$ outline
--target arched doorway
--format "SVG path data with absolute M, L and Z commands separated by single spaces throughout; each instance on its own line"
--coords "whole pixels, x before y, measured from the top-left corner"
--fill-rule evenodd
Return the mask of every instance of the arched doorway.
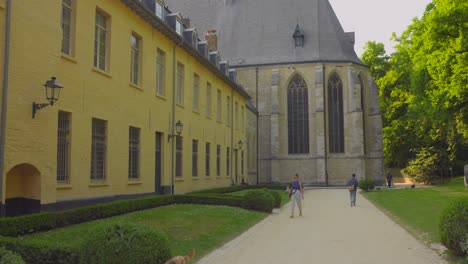
M 6 216 L 15 216 L 40 212 L 40 203 L 41 185 L 40 172 L 33 165 L 24 163 L 15 166 L 7 173 L 6 182 L 6 193 L 5 202 L 6 208 L 5 212 Z

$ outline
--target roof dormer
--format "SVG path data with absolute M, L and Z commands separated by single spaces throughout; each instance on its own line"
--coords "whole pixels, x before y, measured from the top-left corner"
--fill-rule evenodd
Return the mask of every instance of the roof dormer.
M 213 51 L 209 53 L 209 58 L 210 62 L 216 66 L 218 68 L 219 68 L 220 60 L 220 55 L 218 51 Z
M 237 73 L 235 69 L 229 69 L 229 79 L 230 79 L 234 82 L 236 82 Z
M 198 34 L 196 28 L 189 28 L 184 30 L 184 39 L 194 47 L 197 49 L 198 41 Z
M 156 0 L 155 3 L 155 7 L 154 11 L 156 16 L 162 20 L 164 20 L 165 14 L 165 7 L 164 9 L 165 4 L 163 0 Z
M 199 42 L 198 43 L 198 49 L 199 53 L 207 59 L 209 59 L 209 53 L 208 42 L 206 41 L 201 41 Z
M 229 62 L 227 61 L 221 61 L 220 64 L 220 72 L 221 70 L 224 74 L 224 75 L 228 76 L 229 72 Z
M 181 17 L 179 12 L 175 13 L 172 13 L 167 15 L 166 18 L 168 24 L 175 32 L 181 36 L 183 35 L 184 27 L 182 21 L 182 17 Z

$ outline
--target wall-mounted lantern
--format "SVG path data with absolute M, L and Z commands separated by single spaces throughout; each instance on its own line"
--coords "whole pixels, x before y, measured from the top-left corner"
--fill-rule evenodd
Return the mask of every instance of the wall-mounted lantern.
M 243 142 L 241 141 L 243 140 L 239 140 L 238 145 L 238 149 L 242 149 Z
M 304 43 L 304 33 L 302 29 L 300 28 L 299 24 L 297 24 L 293 35 L 295 46 L 296 47 L 303 47 Z
M 183 128 L 183 124 L 179 119 L 175 125 L 175 129 L 177 136 L 180 136 L 182 132 Z M 172 138 L 176 136 L 175 134 L 169 134 L 168 137 L 168 141 Z
M 46 93 L 46 97 L 49 102 L 50 103 L 39 103 L 33 102 L 32 105 L 32 118 L 35 118 L 35 115 L 37 111 L 50 105 L 53 105 L 59 98 L 60 92 L 63 87 L 60 83 L 56 78 L 57 77 L 51 77 L 51 79 L 46 81 L 44 85 Z

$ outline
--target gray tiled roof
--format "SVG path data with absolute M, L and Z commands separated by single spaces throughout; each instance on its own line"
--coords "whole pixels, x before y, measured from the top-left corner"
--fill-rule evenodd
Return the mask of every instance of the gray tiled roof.
M 201 35 L 209 29 L 216 29 L 218 33 L 218 47 L 223 57 L 229 60 L 231 66 L 288 63 L 318 61 L 333 61 L 363 63 L 355 54 L 352 35 L 347 35 L 343 30 L 328 0 L 193 0 L 167 0 L 166 2 L 172 10 L 182 12 L 184 16 L 189 16 L 192 22 L 192 26 L 196 26 Z M 304 47 L 296 49 L 292 36 L 298 22 L 304 33 Z

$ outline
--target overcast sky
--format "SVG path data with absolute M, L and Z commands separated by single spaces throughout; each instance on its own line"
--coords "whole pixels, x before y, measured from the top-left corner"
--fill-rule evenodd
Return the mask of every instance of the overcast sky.
M 432 0 L 329 0 L 345 31 L 354 31 L 356 34 L 356 39 L 355 50 L 359 57 L 362 54 L 364 45 L 367 41 L 372 40 L 384 43 L 387 53 L 391 53 L 394 43 L 390 41 L 392 32 L 396 32 L 398 36 L 404 31 L 411 22 L 414 17 L 421 17 L 427 4 Z

